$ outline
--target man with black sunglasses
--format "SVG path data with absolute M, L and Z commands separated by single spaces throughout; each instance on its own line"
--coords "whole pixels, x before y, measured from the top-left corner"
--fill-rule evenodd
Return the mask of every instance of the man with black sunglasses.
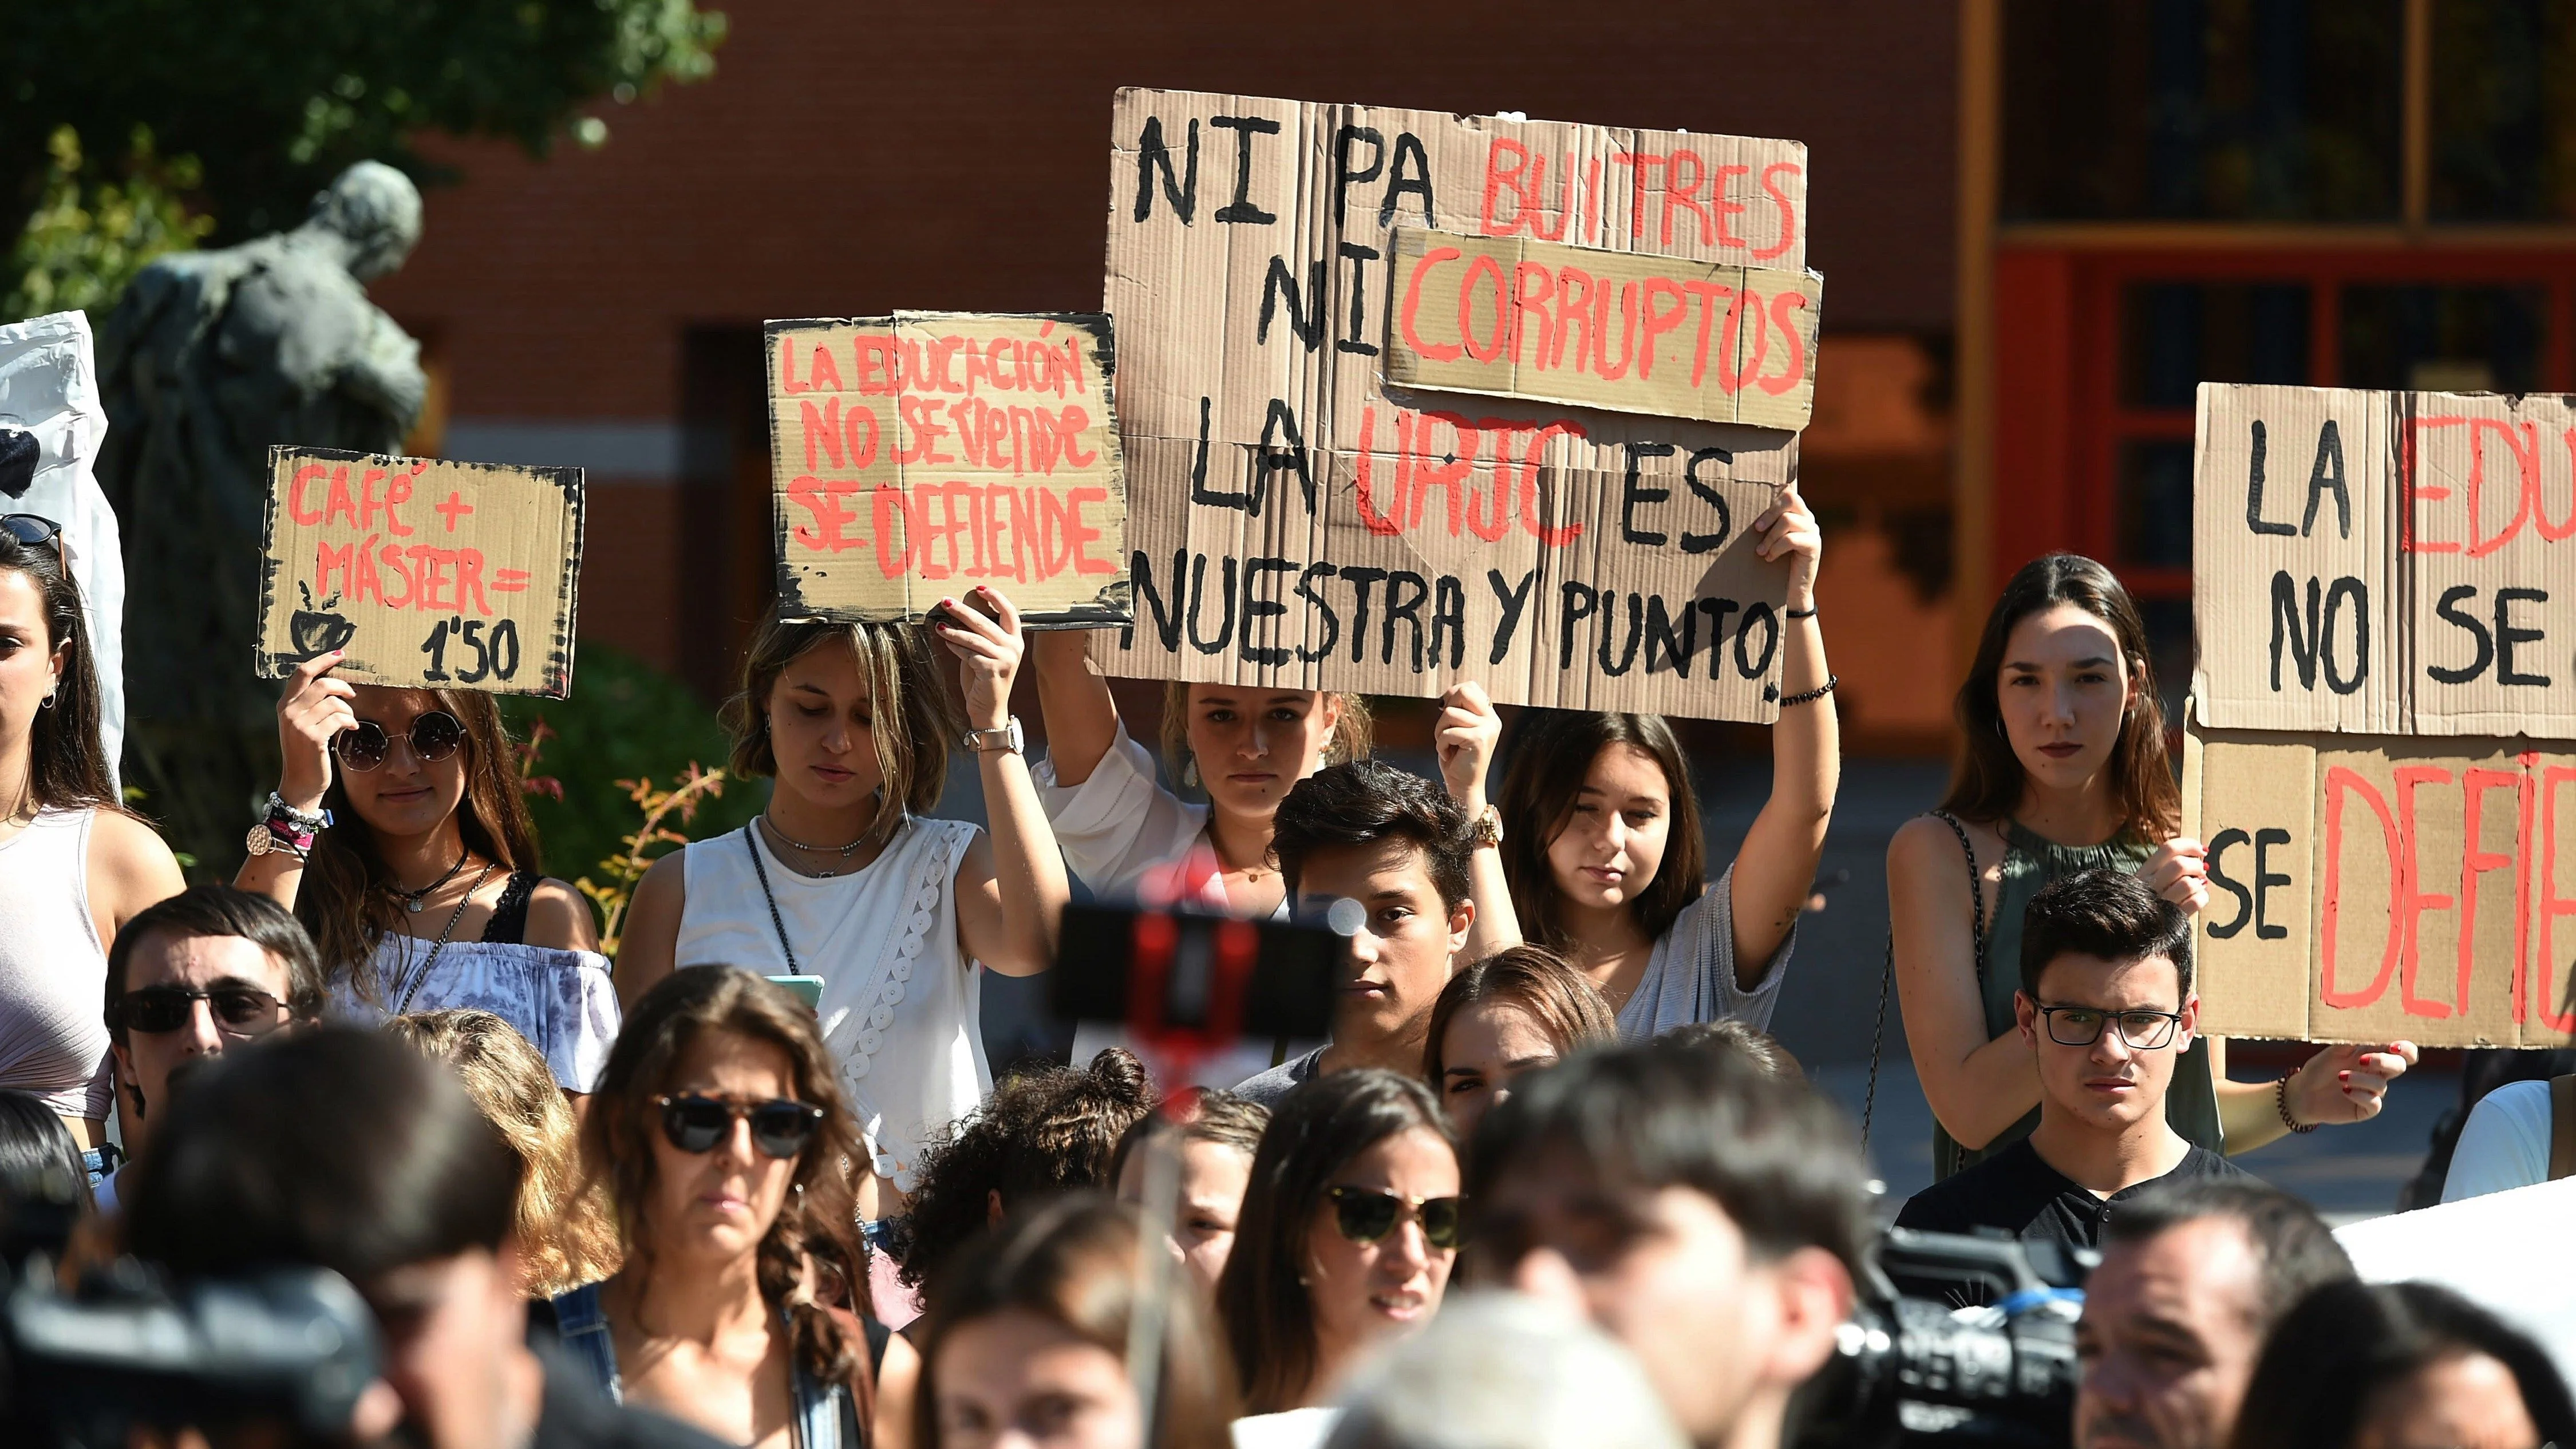
M 199 885 L 136 914 L 120 933 L 107 958 L 105 1018 L 111 1037 L 118 1106 L 127 1152 L 138 1153 L 167 1105 L 174 1077 L 246 1043 L 316 1022 L 324 999 L 324 974 L 311 939 L 291 914 L 268 899 L 219 885 Z M 118 1177 L 100 1183 L 97 1196 L 102 1210 L 115 1209 Z
M 2026 912 L 2016 1007 L 2020 1033 L 2032 1052 L 2041 1086 L 2040 1123 L 2028 1138 L 1913 1197 L 1898 1216 L 1898 1226 L 1948 1232 L 1998 1227 L 2023 1239 L 2094 1247 L 2111 1215 L 2157 1181 L 2251 1178 L 2225 1159 L 2184 1139 L 2168 1122 L 2164 1103 L 2176 1066 L 2197 1032 L 2188 917 L 2133 874 L 2108 868 L 2076 872 L 2041 889 Z

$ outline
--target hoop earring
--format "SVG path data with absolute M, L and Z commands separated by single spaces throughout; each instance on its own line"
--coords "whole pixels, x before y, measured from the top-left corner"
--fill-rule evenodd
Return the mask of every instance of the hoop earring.
M 56 702 L 56 691 L 50 691 L 39 703 L 39 710 L 52 708 Z
M 2009 742 L 2009 737 L 2002 720 L 1998 716 L 1994 721 L 1994 731 L 1999 739 Z

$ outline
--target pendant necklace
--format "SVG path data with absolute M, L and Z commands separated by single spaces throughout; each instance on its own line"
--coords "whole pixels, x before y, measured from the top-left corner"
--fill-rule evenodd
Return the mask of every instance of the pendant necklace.
M 440 877 L 428 885 L 416 890 L 394 889 L 391 894 L 403 901 L 407 912 L 419 915 L 425 908 L 428 898 L 451 881 L 471 857 L 471 850 L 462 852 L 454 864 Z

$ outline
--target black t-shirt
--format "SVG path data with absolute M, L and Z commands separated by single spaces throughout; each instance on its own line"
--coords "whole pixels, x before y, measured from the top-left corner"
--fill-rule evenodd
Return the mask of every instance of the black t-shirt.
M 2105 1222 L 2126 1202 L 2162 1182 L 2208 1178 L 2252 1179 L 2250 1174 L 2196 1144 L 2170 1173 L 2101 1198 L 2050 1166 L 2026 1139 L 1913 1196 L 1895 1219 L 1898 1227 L 1953 1233 L 1996 1227 L 2024 1241 L 2050 1241 L 2073 1246 L 2098 1247 Z

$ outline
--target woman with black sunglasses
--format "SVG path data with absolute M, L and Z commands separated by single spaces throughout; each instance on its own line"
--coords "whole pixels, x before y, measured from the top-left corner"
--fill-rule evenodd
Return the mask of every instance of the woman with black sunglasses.
M 61 532 L 53 521 L 28 514 L 0 515 L 0 1088 L 28 1092 L 61 1117 L 85 1156 L 93 1183 L 105 1172 L 106 1119 L 111 1103 L 110 1040 L 100 1012 L 107 976 L 106 953 L 126 921 L 183 888 L 173 854 L 150 827 L 123 809 L 101 738 L 100 693 L 79 587 L 68 570 Z
M 783 988 L 735 967 L 707 966 L 678 969 L 641 997 L 615 1045 L 582 1128 L 585 1166 L 610 1195 L 626 1264 L 614 1277 L 554 1299 L 559 1334 L 612 1398 L 657 1410 L 753 1449 L 847 1449 L 902 1442 L 920 1360 L 880 1324 L 863 1318 L 867 1279 L 855 1230 L 855 1165 L 867 1161 L 814 1014 Z
M 293 908 L 323 954 L 334 1016 L 370 1024 L 407 1013 L 473 1008 L 498 1014 L 542 1052 L 559 1086 L 576 1095 L 588 1091 L 618 1030 L 618 1002 L 589 906 L 568 883 L 539 874 L 536 836 L 526 809 L 518 757 L 491 695 L 465 690 L 391 689 L 333 678 L 342 652 L 308 660 L 289 677 L 277 709 L 284 768 L 234 883 Z
M 1460 1165 L 1453 1138 L 1435 1099 L 1421 1083 L 1381 1069 L 1357 1069 L 1317 1077 L 1280 1101 L 1255 1156 L 1233 1249 L 1217 1287 L 1218 1309 L 1252 1416 L 1299 1414 L 1306 1422 L 1281 1419 L 1252 1432 L 1263 1443 L 1320 1442 L 1328 1426 L 1322 1410 L 1341 1380 L 1372 1351 L 1423 1326 L 1440 1306 L 1461 1239 Z

